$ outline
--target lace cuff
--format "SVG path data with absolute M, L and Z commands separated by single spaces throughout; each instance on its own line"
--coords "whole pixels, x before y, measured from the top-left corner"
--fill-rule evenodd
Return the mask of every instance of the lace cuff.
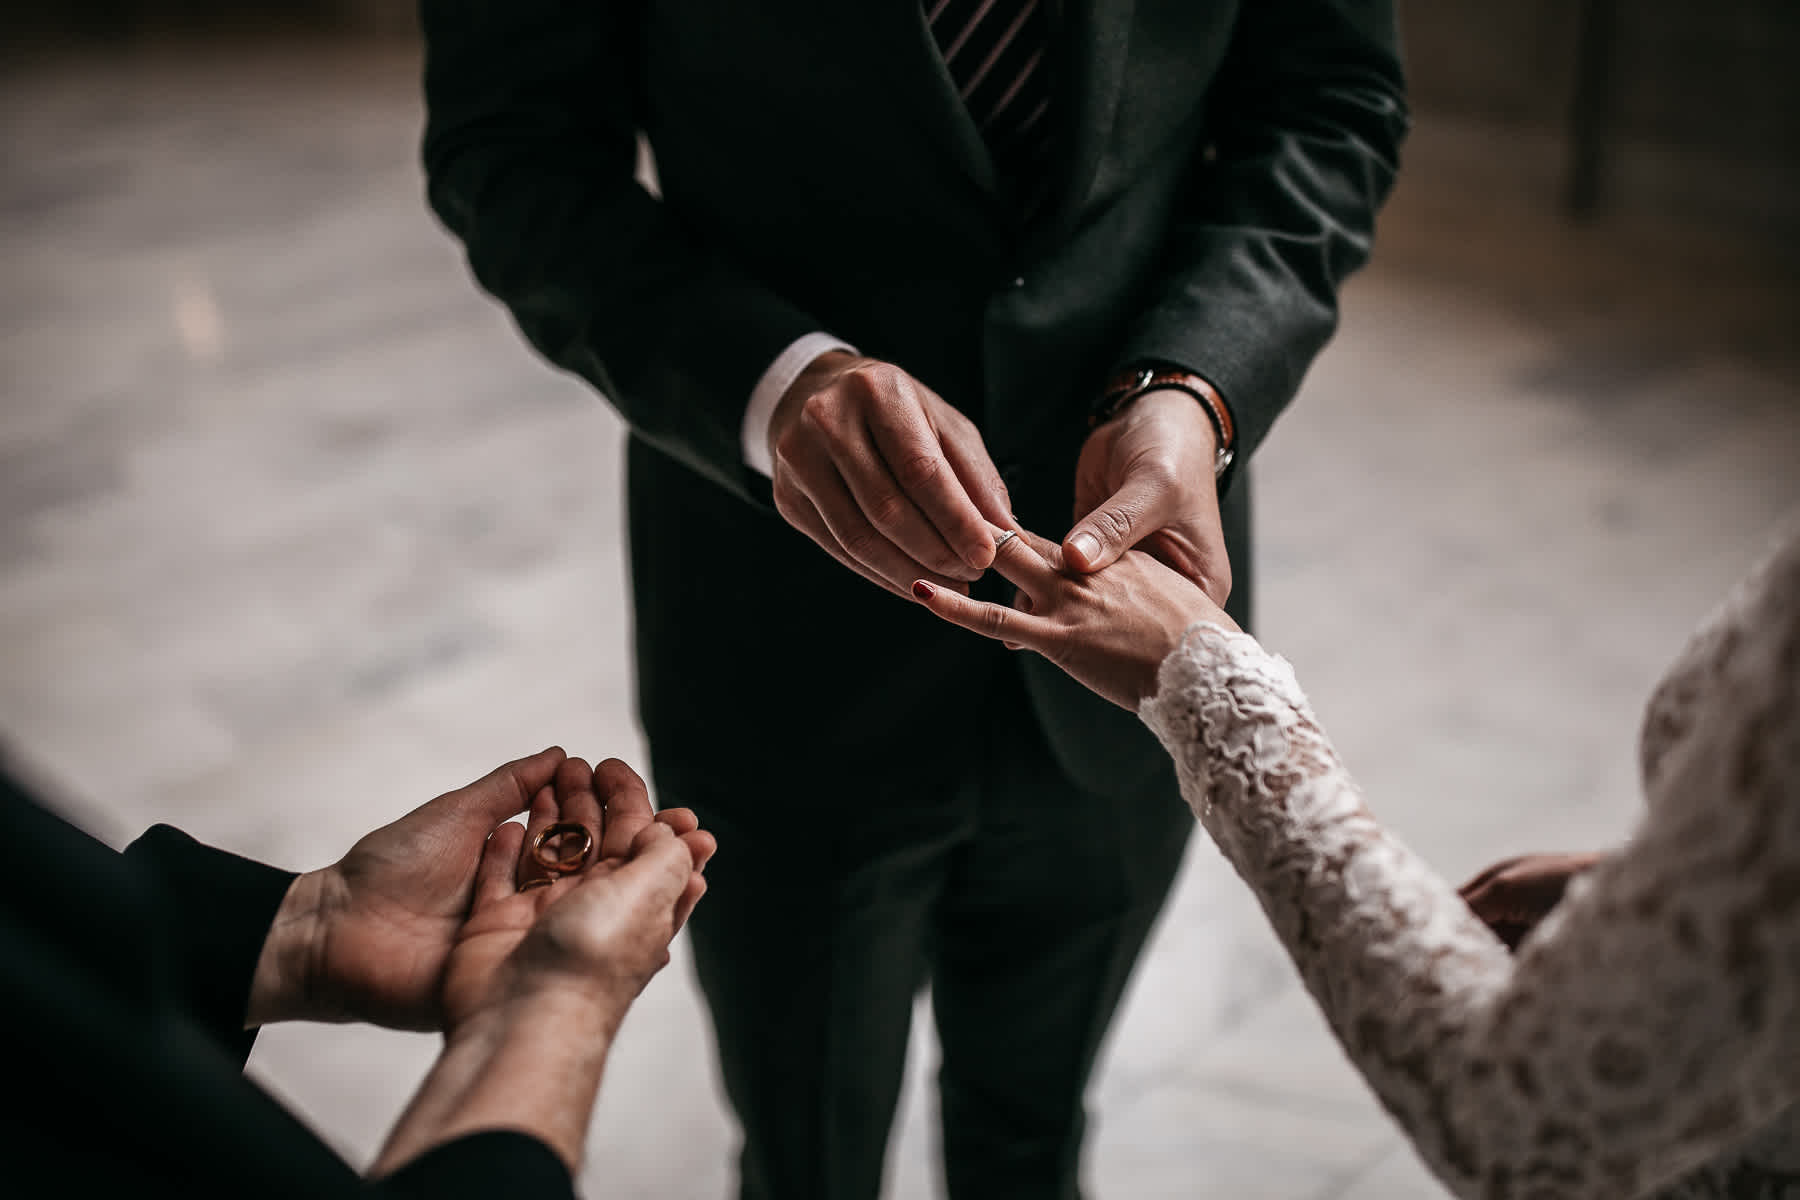
M 1316 752 L 1324 738 L 1289 662 L 1266 651 L 1253 637 L 1205 622 L 1193 624 L 1159 668 L 1157 693 L 1141 705 L 1139 714 L 1176 761 L 1184 795 L 1202 821 L 1209 817 L 1215 804 L 1241 800 L 1256 779 L 1297 773 L 1304 757 L 1309 770 L 1317 770 Z

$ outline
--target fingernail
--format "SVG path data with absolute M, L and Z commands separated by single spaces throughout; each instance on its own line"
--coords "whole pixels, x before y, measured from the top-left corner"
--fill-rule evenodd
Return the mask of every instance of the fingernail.
M 1096 537 L 1091 534 L 1084 532 L 1073 539 L 1071 546 L 1073 553 L 1081 559 L 1084 565 L 1090 565 L 1098 560 L 1100 552 L 1100 545 Z
M 912 586 L 912 592 L 919 600 L 928 600 L 936 593 L 933 585 L 924 580 L 916 580 Z

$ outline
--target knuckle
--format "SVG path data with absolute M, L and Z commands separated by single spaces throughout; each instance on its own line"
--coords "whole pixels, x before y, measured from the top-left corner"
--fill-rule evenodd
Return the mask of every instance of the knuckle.
M 951 551 L 947 549 L 932 553 L 923 564 L 936 573 L 948 578 L 960 578 L 973 574 L 971 568 Z
M 1103 537 L 1115 541 L 1123 540 L 1129 537 L 1136 523 L 1137 515 L 1127 507 L 1122 505 L 1113 505 L 1097 510 L 1093 516 L 1094 523 Z
M 820 392 L 812 395 L 802 404 L 796 424 L 800 429 L 815 435 L 826 433 L 835 423 L 836 406 L 828 392 Z
M 871 561 L 882 540 L 873 528 L 865 526 L 845 533 L 839 540 L 844 551 L 857 560 L 866 563 Z
M 774 461 L 779 466 L 791 467 L 802 447 L 800 432 L 793 426 L 781 432 L 774 440 L 772 447 Z
M 921 452 L 908 456 L 893 465 L 895 477 L 908 491 L 927 485 L 939 477 L 944 467 L 944 461 L 941 456 L 930 452 Z
M 1226 565 L 1215 569 L 1212 573 L 1213 593 L 1215 602 L 1222 606 L 1230 596 L 1233 584 L 1233 575 L 1230 567 Z
M 876 527 L 885 531 L 894 531 L 900 526 L 909 505 L 903 495 L 897 492 L 884 492 L 873 497 L 864 514 Z
M 991 636 L 1000 637 L 1011 629 L 1012 623 L 1007 609 L 997 606 L 990 606 L 981 613 L 980 621 L 984 632 Z
M 845 388 L 858 400 L 867 400 L 879 394 L 890 378 L 892 369 L 887 364 L 878 362 L 865 362 L 846 370 L 840 378 Z

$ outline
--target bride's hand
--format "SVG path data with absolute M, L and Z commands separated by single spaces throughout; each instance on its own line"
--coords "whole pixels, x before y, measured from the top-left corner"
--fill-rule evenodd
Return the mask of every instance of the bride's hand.
M 1158 667 L 1194 622 L 1210 622 L 1232 631 L 1238 627 L 1197 585 L 1142 551 L 1129 551 L 1112 565 L 1090 576 L 1063 570 L 1057 545 L 1023 531 L 1000 547 L 993 568 L 1019 589 L 1018 608 L 978 601 L 920 579 L 912 586 L 915 596 L 941 618 L 985 636 L 1036 651 L 1100 695 L 1133 711 L 1155 691 Z

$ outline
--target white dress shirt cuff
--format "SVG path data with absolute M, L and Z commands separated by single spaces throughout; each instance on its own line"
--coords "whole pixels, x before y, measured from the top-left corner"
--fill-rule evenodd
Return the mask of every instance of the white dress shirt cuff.
M 834 350 L 855 354 L 857 350 L 823 331 L 800 336 L 777 356 L 755 385 L 745 412 L 741 429 L 741 446 L 745 463 L 766 477 L 772 478 L 773 464 L 768 445 L 768 431 L 779 402 L 801 372 L 819 355 Z

